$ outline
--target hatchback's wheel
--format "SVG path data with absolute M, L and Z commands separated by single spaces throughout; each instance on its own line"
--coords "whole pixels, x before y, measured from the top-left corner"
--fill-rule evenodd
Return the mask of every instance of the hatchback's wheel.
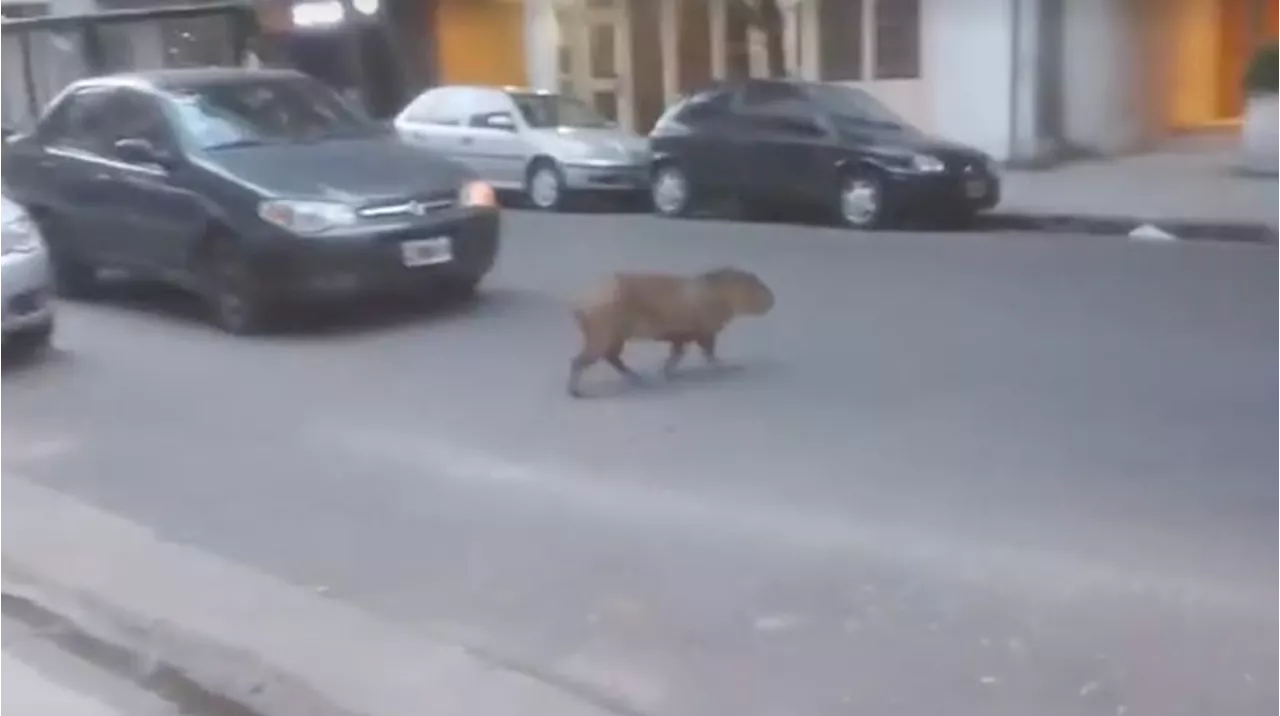
M 838 207 L 840 220 L 848 227 L 860 229 L 871 229 L 883 226 L 886 214 L 882 183 L 877 176 L 869 172 L 851 173 L 843 178 L 840 186 Z
M 562 208 L 565 202 L 565 192 L 563 176 L 557 167 L 549 161 L 539 161 L 530 168 L 528 175 L 526 193 L 530 201 L 536 208 L 546 211 L 553 211 Z
M 676 164 L 665 164 L 658 167 L 652 176 L 650 189 L 652 202 L 655 211 L 664 216 L 673 217 L 687 215 L 692 205 L 692 194 L 691 185 L 685 172 Z
M 221 241 L 212 246 L 204 258 L 205 264 L 202 268 L 204 289 L 213 322 L 221 329 L 233 334 L 248 335 L 261 332 L 267 328 L 269 316 L 268 307 L 245 259 L 231 242 Z

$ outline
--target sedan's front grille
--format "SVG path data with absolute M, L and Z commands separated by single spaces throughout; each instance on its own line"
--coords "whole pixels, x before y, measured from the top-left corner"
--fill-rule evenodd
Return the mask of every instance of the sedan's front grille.
M 359 216 L 367 218 L 382 218 L 406 216 L 422 216 L 454 206 L 458 202 L 455 194 L 438 192 L 433 194 L 405 197 L 368 204 L 358 210 Z

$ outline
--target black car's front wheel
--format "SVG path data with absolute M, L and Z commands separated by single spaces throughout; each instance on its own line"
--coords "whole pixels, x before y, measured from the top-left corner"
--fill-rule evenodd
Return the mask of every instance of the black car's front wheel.
M 212 243 L 202 257 L 201 269 L 203 290 L 213 323 L 226 332 L 238 335 L 250 335 L 263 332 L 268 326 L 270 315 L 269 306 L 255 280 L 249 263 L 235 244 L 229 241 L 221 240 Z
M 680 166 L 674 163 L 663 163 L 656 168 L 651 178 L 650 189 L 652 204 L 656 212 L 662 216 L 673 217 L 686 216 L 689 212 L 693 203 L 692 187 L 687 175 Z
M 882 227 L 886 222 L 886 206 L 883 181 L 873 171 L 867 170 L 847 173 L 842 179 L 839 188 L 837 209 L 840 221 L 847 227 L 858 229 L 873 229 Z

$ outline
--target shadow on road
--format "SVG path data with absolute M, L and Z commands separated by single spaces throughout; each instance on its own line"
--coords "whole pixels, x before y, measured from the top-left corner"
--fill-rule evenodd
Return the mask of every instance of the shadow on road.
M 270 334 L 270 338 L 309 338 L 372 332 L 429 321 L 436 323 L 464 319 L 487 318 L 504 319 L 538 306 L 546 300 L 528 292 L 482 286 L 477 296 L 464 299 L 449 299 L 433 294 L 409 297 L 375 297 L 300 305 L 287 308 Z M 210 330 L 217 330 L 208 322 L 206 308 L 198 298 L 189 293 L 158 284 L 131 280 L 108 284 L 94 300 L 93 305 L 143 314 L 164 320 L 208 326 Z

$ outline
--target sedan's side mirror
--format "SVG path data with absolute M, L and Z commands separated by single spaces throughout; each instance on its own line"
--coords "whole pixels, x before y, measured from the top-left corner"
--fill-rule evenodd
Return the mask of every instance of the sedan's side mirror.
M 159 149 L 146 139 L 136 138 L 125 138 L 115 141 L 114 148 L 117 157 L 123 161 L 135 164 L 153 164 L 166 167 L 171 164 L 172 157 L 166 152 Z

